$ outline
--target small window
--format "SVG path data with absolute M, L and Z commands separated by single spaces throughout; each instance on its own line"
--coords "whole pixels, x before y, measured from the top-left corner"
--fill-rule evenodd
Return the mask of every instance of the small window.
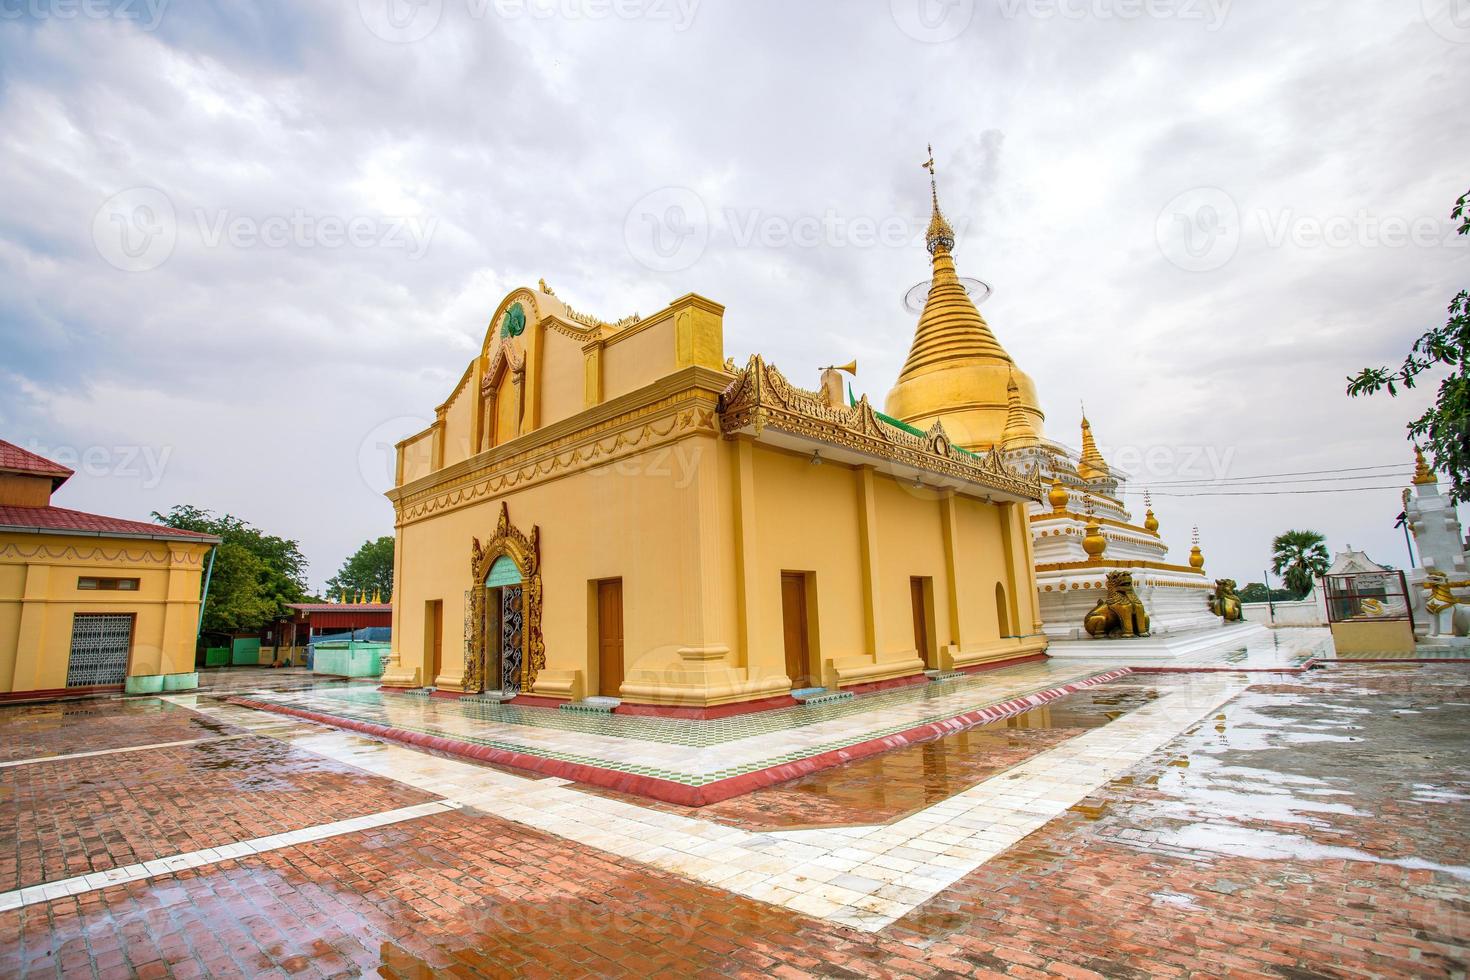
M 77 588 L 83 591 L 135 591 L 139 589 L 140 580 L 136 578 L 116 578 L 82 577 L 78 579 Z

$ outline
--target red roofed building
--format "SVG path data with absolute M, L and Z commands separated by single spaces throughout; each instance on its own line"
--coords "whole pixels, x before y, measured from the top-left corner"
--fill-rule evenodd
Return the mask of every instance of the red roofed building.
M 206 557 L 219 538 L 145 522 L 93 514 L 52 505 L 51 496 L 74 474 L 69 468 L 0 439 L 0 701 L 102 693 L 125 690 L 147 693 L 198 686 L 193 661 L 199 618 L 201 582 Z

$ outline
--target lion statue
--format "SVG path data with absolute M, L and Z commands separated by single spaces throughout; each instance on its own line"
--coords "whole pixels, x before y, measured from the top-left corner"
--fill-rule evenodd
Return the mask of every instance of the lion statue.
M 1140 637 L 1149 635 L 1149 619 L 1143 604 L 1134 591 L 1131 572 L 1117 571 L 1107 573 L 1106 594 L 1084 618 L 1084 627 L 1092 637 Z
M 1215 583 L 1215 590 L 1209 601 L 1209 608 L 1212 613 L 1220 617 L 1227 622 L 1243 621 L 1243 611 L 1241 601 L 1236 591 L 1236 581 L 1231 579 L 1217 579 Z

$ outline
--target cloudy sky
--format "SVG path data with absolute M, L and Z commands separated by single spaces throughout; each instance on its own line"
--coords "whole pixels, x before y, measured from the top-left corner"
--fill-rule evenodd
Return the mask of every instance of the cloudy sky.
M 933 142 L 943 203 L 957 228 L 959 269 L 995 287 L 982 312 L 1042 394 L 1049 435 L 1074 443 L 1083 400 L 1105 453 L 1147 482 L 1177 559 L 1197 522 L 1212 574 L 1258 580 L 1274 532 L 1306 526 L 1397 565 L 1406 557 L 1393 521 L 1412 461 L 1402 428 L 1428 396 L 1348 400 L 1343 378 L 1363 365 L 1395 362 L 1468 281 L 1470 242 L 1454 237 L 1447 212 L 1470 181 L 1464 94 L 1470 90 L 1470 8 L 1456 0 L 806 0 L 0 0 L 0 436 L 79 468 L 57 504 L 134 518 L 184 502 L 235 514 L 302 543 L 318 586 L 363 539 L 391 532 L 388 446 L 426 423 L 482 338 L 489 315 L 507 290 L 545 277 L 570 304 L 611 320 L 693 290 L 725 303 L 728 353 L 763 352 L 796 380 L 814 384 L 817 365 L 858 358 L 858 388 L 881 401 L 906 353 L 914 322 L 900 297 L 927 274 L 925 143 Z M 1330 470 L 1371 478 L 1312 485 L 1369 492 L 1192 497 L 1163 495 L 1266 488 L 1237 478 Z

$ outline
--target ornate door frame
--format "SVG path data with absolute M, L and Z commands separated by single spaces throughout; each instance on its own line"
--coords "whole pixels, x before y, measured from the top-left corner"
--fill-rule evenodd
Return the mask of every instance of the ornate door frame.
M 515 564 L 521 575 L 522 625 L 522 658 L 520 688 L 522 692 L 531 690 L 540 671 L 545 665 L 545 649 L 541 630 L 542 588 L 539 564 L 539 526 L 533 525 L 529 537 L 512 525 L 508 513 L 508 504 L 502 500 L 495 536 L 483 546 L 477 536 L 473 538 L 471 561 L 472 580 L 471 601 L 466 611 L 467 622 L 463 689 L 467 692 L 483 692 L 486 684 L 485 667 L 489 651 L 484 626 L 486 593 L 485 582 L 496 559 L 504 555 Z

